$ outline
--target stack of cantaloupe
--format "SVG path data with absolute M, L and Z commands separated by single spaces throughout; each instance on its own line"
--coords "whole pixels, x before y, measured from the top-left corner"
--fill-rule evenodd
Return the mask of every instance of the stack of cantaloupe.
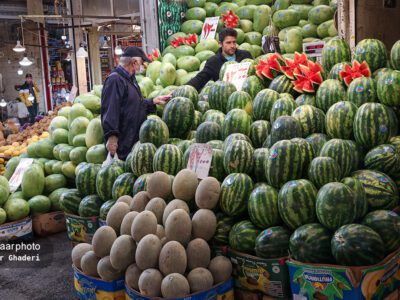
M 215 178 L 209 177 L 198 183 L 197 175 L 191 171 L 186 169 L 179 172 L 172 181 L 170 176 L 163 172 L 156 172 L 150 175 L 147 184 L 147 191 L 140 192 L 133 197 L 123 195 L 110 210 L 106 218 L 107 225 L 99 228 L 93 236 L 92 245 L 86 243 L 77 245 L 72 252 L 72 258 L 74 265 L 88 275 L 102 278 L 104 280 L 115 280 L 125 275 L 125 281 L 128 286 L 146 296 L 170 298 L 184 297 L 190 294 L 210 289 L 213 285 L 226 281 L 231 277 L 232 267 L 230 260 L 224 256 L 211 257 L 211 251 L 208 243 L 214 236 L 217 224 L 216 216 L 212 210 L 218 203 L 220 191 L 220 184 Z M 189 207 L 195 207 L 191 214 Z

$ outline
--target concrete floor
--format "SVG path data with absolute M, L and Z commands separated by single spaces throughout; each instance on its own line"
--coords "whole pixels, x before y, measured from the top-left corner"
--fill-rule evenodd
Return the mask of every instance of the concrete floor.
M 6 258 L 0 264 L 0 299 L 19 300 L 34 300 L 71 299 L 76 299 L 73 292 L 73 273 L 71 265 L 71 257 L 70 257 L 72 246 L 65 231 L 45 238 L 35 238 L 34 242 L 40 245 L 41 250 L 25 252 L 31 256 L 39 254 L 40 262 L 27 262 L 5 261 L 11 252 L 4 253 L 4 251 L 0 251 L 0 256 L 5 254 Z

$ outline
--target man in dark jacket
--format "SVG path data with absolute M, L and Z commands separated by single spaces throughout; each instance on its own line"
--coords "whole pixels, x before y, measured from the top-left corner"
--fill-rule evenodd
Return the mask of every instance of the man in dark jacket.
M 141 125 L 146 119 L 148 114 L 156 113 L 156 104 L 164 104 L 169 100 L 170 96 L 160 96 L 153 99 L 143 99 L 141 92 L 134 74 L 142 73 L 144 69 L 143 64 L 145 61 L 150 62 L 143 50 L 137 47 L 127 47 L 120 58 L 120 64 L 106 79 L 102 90 L 101 101 L 101 118 L 107 150 L 113 156 L 116 152 L 119 158 L 125 160 L 133 146 L 139 139 L 139 130 Z
M 252 59 L 251 55 L 248 51 L 242 50 L 237 49 L 236 39 L 237 37 L 237 31 L 232 28 L 225 28 L 220 31 L 219 36 L 220 44 L 220 48 L 216 54 L 208 59 L 202 71 L 198 73 L 195 77 L 190 80 L 187 84 L 193 86 L 199 91 L 200 91 L 209 80 L 217 81 L 219 77 L 220 70 L 223 64 L 228 61 L 233 61 L 240 62 L 244 59 L 248 58 Z

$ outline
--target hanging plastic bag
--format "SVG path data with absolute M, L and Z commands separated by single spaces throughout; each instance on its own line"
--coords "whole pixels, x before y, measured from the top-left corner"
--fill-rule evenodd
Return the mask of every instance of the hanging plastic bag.
M 268 35 L 263 36 L 262 41 L 262 48 L 265 54 L 272 53 L 280 53 L 279 38 L 277 34 L 276 30 L 274 30 L 272 19 L 272 15 L 271 17 L 270 15 L 269 24 L 270 29 Z
M 113 163 L 114 162 L 118 160 L 119 160 L 117 153 L 116 152 L 114 156 L 112 156 L 109 151 L 106 159 L 102 164 L 102 167 L 107 167 Z

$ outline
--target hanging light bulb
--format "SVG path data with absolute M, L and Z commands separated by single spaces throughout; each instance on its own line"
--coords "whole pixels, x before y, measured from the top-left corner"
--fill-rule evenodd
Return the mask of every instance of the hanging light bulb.
M 24 52 L 26 50 L 24 46 L 21 45 L 20 40 L 17 40 L 17 44 L 16 45 L 13 49 L 13 51 L 18 52 Z
M 67 56 L 65 59 L 67 61 L 71 61 L 72 57 L 71 59 L 71 55 L 69 52 Z
M 123 51 L 120 45 L 117 45 L 115 48 L 115 54 L 118 55 L 122 55 L 123 53 Z
M 18 76 L 19 75 L 23 75 L 23 71 L 20 67 L 17 71 Z
M 110 47 L 107 42 L 107 39 L 104 39 L 104 41 L 101 47 L 101 49 L 109 49 Z
M 28 66 L 32 65 L 33 62 L 29 60 L 26 54 L 25 54 L 23 59 L 18 63 L 22 66 Z
M 62 35 L 61 38 L 61 39 L 65 41 L 67 39 L 66 35 Z
M 7 104 L 5 100 L 4 101 L 4 97 L 0 102 L 0 107 L 4 107 L 3 108 L 7 106 Z
M 30 93 L 27 99 L 31 102 L 35 101 L 34 100 L 34 96 Z

